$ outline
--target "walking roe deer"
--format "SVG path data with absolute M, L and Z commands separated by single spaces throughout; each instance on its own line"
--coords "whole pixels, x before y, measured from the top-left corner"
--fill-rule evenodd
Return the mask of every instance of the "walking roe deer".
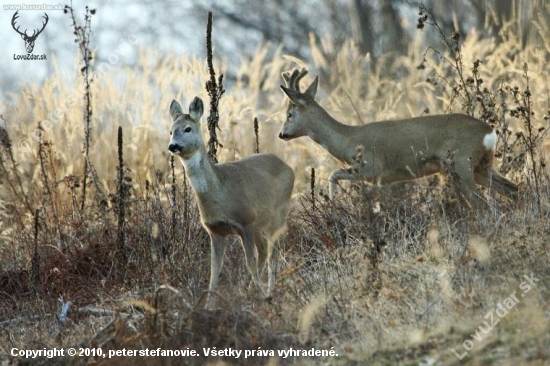
M 479 207 L 482 200 L 476 193 L 477 189 L 476 183 L 494 190 L 511 198 L 515 198 L 518 189 L 515 184 L 502 176 L 492 167 L 492 163 L 497 134 L 488 124 L 467 115 L 457 114 L 423 116 L 409 119 L 374 122 L 360 126 L 353 126 L 342 124 L 329 115 L 315 100 L 319 80 L 317 76 L 304 93 L 300 91 L 299 82 L 308 72 L 304 69 L 296 69 L 282 74 L 287 86 L 279 86 L 290 100 L 287 111 L 287 118 L 279 135 L 281 139 L 288 140 L 307 135 L 337 159 L 355 168 L 351 169 L 339 169 L 331 173 L 329 180 L 329 196 L 334 199 L 336 186 L 340 180 L 364 180 L 369 182 L 382 184 L 410 180 L 442 172 L 442 162 L 449 154 L 453 154 L 455 171 L 459 177 L 459 191 L 473 207 Z M 363 147 L 361 164 L 357 164 L 358 146 Z
M 199 121 L 203 113 L 203 101 L 196 96 L 189 106 L 189 113 L 185 114 L 177 101 L 173 100 L 170 106 L 170 112 L 174 122 L 170 132 L 171 140 L 168 148 L 170 152 L 180 158 L 197 199 L 202 223 L 211 238 L 211 271 L 207 307 L 214 307 L 215 301 L 212 292 L 216 289 L 224 255 L 227 244 L 225 237 L 229 235 L 236 235 L 240 237 L 244 251 L 247 265 L 254 282 L 259 285 L 259 275 L 267 259 L 268 265 L 268 296 L 274 286 L 278 252 L 279 237 L 285 227 L 289 204 L 294 184 L 294 174 L 292 169 L 276 156 L 268 154 L 257 154 L 238 161 L 222 164 L 213 164 L 208 157 L 202 138 Z M 257 258 L 254 247 L 257 251 Z

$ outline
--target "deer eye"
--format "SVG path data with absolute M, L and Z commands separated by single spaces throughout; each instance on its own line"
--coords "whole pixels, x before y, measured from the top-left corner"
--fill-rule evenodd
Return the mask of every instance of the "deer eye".
M 292 113 L 288 112 L 287 114 L 287 118 L 290 119 L 292 117 Z
M 186 127 L 184 130 L 185 133 L 187 133 L 191 132 L 192 128 L 191 130 L 191 127 Z
M 170 131 L 169 134 L 172 135 L 172 131 Z

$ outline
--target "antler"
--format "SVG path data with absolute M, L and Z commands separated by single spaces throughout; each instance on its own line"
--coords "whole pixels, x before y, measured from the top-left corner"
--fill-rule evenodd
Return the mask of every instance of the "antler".
M 299 83 L 302 78 L 308 74 L 308 70 L 304 68 L 300 68 L 302 69 L 294 69 L 291 74 L 291 72 L 289 71 L 283 72 L 282 76 L 285 81 L 287 88 L 288 88 L 295 91 L 300 92 Z
M 36 38 L 44 29 L 48 22 L 49 18 L 47 14 L 46 13 L 44 14 L 45 22 L 43 22 L 43 26 L 41 30 L 36 33 L 36 29 L 33 34 L 30 38 Z
M 23 36 L 27 36 L 25 30 L 25 33 L 21 33 L 19 30 L 19 25 L 16 29 L 15 25 L 16 19 L 19 17 L 18 12 L 17 10 L 16 12 L 12 18 L 12 26 L 14 30 L 18 33 Z
M 46 13 L 44 14 L 45 22 L 43 22 L 43 27 L 39 31 L 35 30 L 34 31 L 32 36 L 29 36 L 26 32 L 27 30 L 23 33 L 19 31 L 20 26 L 17 26 L 17 29 L 15 23 L 17 18 L 19 17 L 18 12 L 17 10 L 16 12 L 12 18 L 12 26 L 14 30 L 26 39 L 32 40 L 34 39 L 43 31 L 49 20 L 49 18 L 47 14 Z

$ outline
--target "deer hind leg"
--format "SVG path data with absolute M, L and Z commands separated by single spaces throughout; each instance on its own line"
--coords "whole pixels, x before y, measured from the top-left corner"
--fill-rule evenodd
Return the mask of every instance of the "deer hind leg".
M 210 233 L 211 243 L 211 268 L 209 288 L 208 287 L 209 292 L 207 298 L 207 308 L 213 308 L 215 305 L 215 296 L 211 293 L 216 290 L 219 278 L 219 275 L 222 267 L 224 252 L 225 254 L 226 244 L 225 237 L 216 234 Z
M 261 233 L 256 233 L 256 248 L 258 252 L 258 267 L 259 275 L 262 276 L 267 261 L 268 278 L 267 291 L 265 294 L 267 298 L 270 296 L 275 284 L 277 266 L 278 262 L 278 253 L 279 239 L 278 241 L 279 231 L 283 232 L 284 226 L 274 235 L 268 236 Z
M 266 295 L 270 296 L 273 289 L 275 285 L 277 272 L 278 261 L 279 253 L 280 239 L 276 238 L 275 240 L 269 242 L 268 251 L 268 294 Z
M 268 253 L 268 241 L 265 236 L 262 232 L 257 231 L 255 234 L 255 243 L 258 254 L 258 269 L 260 276 L 262 272 L 263 271 L 266 260 Z
M 289 197 L 291 196 L 292 186 L 291 186 L 281 199 L 281 203 L 274 214 L 272 218 L 271 224 L 266 233 L 267 245 L 268 282 L 267 297 L 270 297 L 276 283 L 279 255 L 279 250 L 281 242 L 281 238 L 285 233 L 287 228 L 286 224 L 289 211 Z
M 286 229 L 286 208 L 285 208 L 278 221 L 268 238 L 267 256 L 268 268 L 268 288 L 267 297 L 271 296 L 271 293 L 275 286 L 278 266 L 279 252 L 281 241 L 281 236 L 285 233 Z
M 474 173 L 472 165 L 470 159 L 455 159 L 455 172 L 459 175 L 460 179 L 460 192 L 464 197 L 471 205 L 475 209 L 482 207 L 484 201 L 481 197 L 476 185 L 476 182 L 474 178 Z
M 495 191 L 500 194 L 509 197 L 510 199 L 517 200 L 518 186 L 498 173 L 495 169 L 491 168 L 476 168 L 474 173 L 474 177 L 475 181 L 479 184 Z
M 242 244 L 245 254 L 246 263 L 249 270 L 255 283 L 258 284 L 260 283 L 259 279 L 258 264 L 255 247 L 255 235 L 254 231 L 250 228 L 243 228 L 241 236 Z
M 268 278 L 267 291 L 268 292 L 264 294 L 269 297 L 274 286 L 276 277 L 276 272 L 278 260 L 278 249 L 279 241 L 278 239 L 274 240 L 260 233 L 256 233 L 256 248 L 258 252 L 258 272 L 261 277 L 267 261 Z M 264 290 L 266 288 L 262 286 Z

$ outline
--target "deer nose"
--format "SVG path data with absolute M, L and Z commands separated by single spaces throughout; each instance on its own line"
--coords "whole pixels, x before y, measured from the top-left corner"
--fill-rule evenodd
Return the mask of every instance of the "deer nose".
M 278 137 L 281 139 L 285 139 L 285 134 L 284 136 L 283 132 L 280 132 Z
M 182 148 L 177 144 L 170 144 L 168 148 L 169 151 L 173 153 L 175 153 L 179 152 Z

